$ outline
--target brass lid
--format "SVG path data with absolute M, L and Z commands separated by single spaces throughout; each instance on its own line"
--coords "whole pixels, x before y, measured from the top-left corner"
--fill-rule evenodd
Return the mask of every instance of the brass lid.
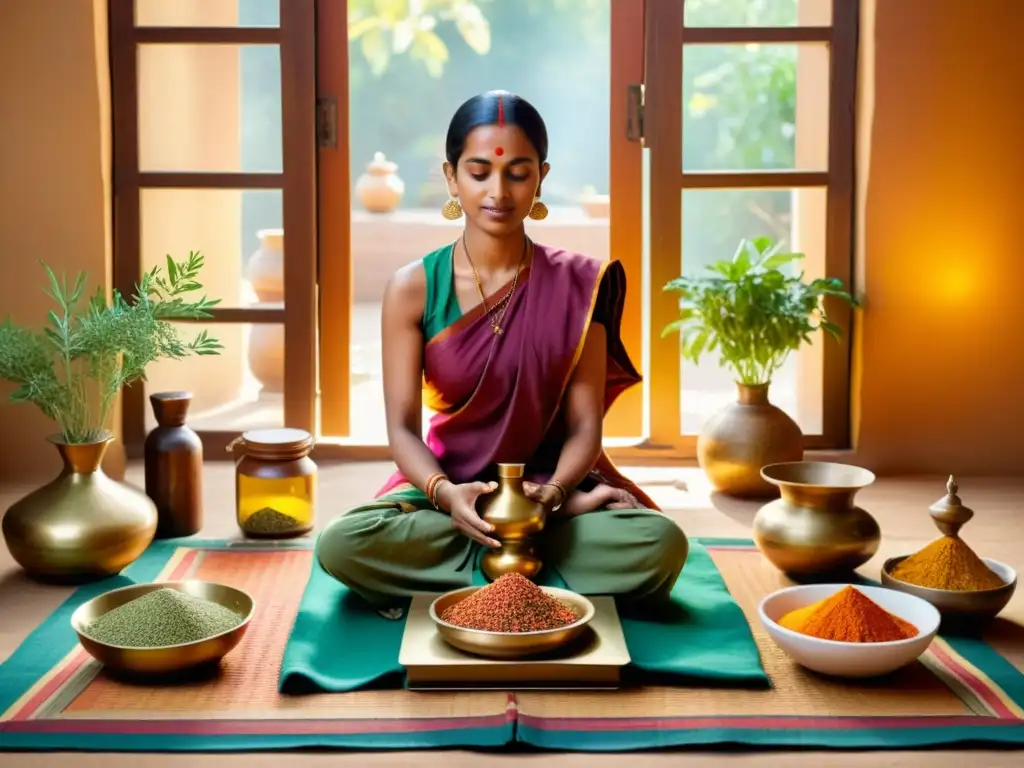
M 957 536 L 960 528 L 970 520 L 974 514 L 973 510 L 963 505 L 957 493 L 958 487 L 953 476 L 950 474 L 947 484 L 947 495 L 933 504 L 930 508 L 930 514 L 938 529 L 944 534 L 950 536 Z
M 519 478 L 523 477 L 525 469 L 525 464 L 519 464 L 499 463 L 497 466 L 497 473 L 499 478 Z
M 268 429 L 245 431 L 241 437 L 241 449 L 244 454 L 254 458 L 273 460 L 290 460 L 304 457 L 312 450 L 314 443 L 312 435 L 305 430 L 288 428 Z

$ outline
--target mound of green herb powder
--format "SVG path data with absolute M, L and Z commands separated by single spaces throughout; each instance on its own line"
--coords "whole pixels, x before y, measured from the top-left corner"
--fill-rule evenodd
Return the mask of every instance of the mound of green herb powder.
M 240 624 L 244 617 L 233 611 L 214 602 L 192 596 L 176 590 L 164 588 L 148 593 L 102 615 L 84 629 L 84 634 L 98 641 L 122 647 L 145 648 L 159 647 L 199 641 L 232 629 Z
M 253 513 L 243 524 L 243 528 L 249 532 L 268 535 L 293 533 L 306 527 L 300 520 L 271 508 L 265 507 Z

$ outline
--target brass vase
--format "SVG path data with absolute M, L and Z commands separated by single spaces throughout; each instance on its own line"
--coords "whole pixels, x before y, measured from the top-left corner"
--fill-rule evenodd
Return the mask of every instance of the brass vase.
M 802 576 L 823 575 L 851 571 L 868 561 L 877 551 L 882 536 L 878 523 L 868 512 L 855 504 L 855 494 L 875 481 L 874 473 L 860 467 L 836 463 L 799 461 L 766 466 L 761 471 L 765 479 L 780 488 L 781 498 L 763 505 L 753 519 L 753 537 L 761 553 L 779 569 L 788 574 Z
M 9 508 L 2 521 L 3 536 L 13 557 L 30 575 L 45 579 L 79 581 L 115 575 L 138 558 L 153 540 L 157 524 L 157 508 L 143 491 L 112 479 L 104 473 L 100 465 L 113 436 L 99 441 L 81 444 L 67 444 L 57 435 L 47 439 L 56 446 L 64 463 L 63 469 L 54 480 L 24 497 Z
M 762 467 L 775 463 L 799 461 L 803 458 L 803 436 L 799 427 L 789 415 L 769 402 L 768 395 L 769 384 L 755 385 L 737 384 L 738 395 L 737 400 L 714 414 L 705 422 L 697 441 L 697 460 L 717 492 L 739 497 L 765 497 L 775 495 L 776 490 L 760 476 Z
M 485 576 L 492 580 L 508 573 L 518 573 L 532 580 L 540 573 L 543 565 L 533 546 L 532 537 L 544 529 L 546 518 L 545 508 L 525 495 L 523 484 L 524 464 L 498 464 L 498 489 L 479 498 L 478 509 L 483 519 L 494 526 L 491 536 L 501 543 L 500 549 L 486 551 L 482 558 L 481 567 Z

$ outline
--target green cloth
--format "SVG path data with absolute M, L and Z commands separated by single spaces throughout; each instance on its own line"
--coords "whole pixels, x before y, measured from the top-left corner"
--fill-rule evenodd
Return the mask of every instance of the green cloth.
M 421 260 L 426 274 L 426 283 L 425 302 L 422 323 L 424 338 L 428 341 L 463 316 L 455 293 L 453 263 L 453 245 L 449 244 L 430 253 Z
M 655 619 L 624 618 L 622 623 L 632 662 L 627 672 L 630 681 L 651 684 L 678 684 L 701 681 L 722 685 L 767 687 L 769 683 L 744 614 L 731 595 L 705 547 L 698 540 L 691 541 L 686 563 L 672 591 L 670 604 Z M 288 693 L 323 691 L 341 692 L 373 687 L 398 687 L 404 684 L 404 671 L 397 662 L 405 621 L 385 619 L 322 568 L 316 559 L 284 654 L 279 681 L 280 691 Z M 553 586 L 564 586 L 557 574 L 548 569 L 538 581 Z M 472 583 L 485 583 L 481 574 L 474 567 Z

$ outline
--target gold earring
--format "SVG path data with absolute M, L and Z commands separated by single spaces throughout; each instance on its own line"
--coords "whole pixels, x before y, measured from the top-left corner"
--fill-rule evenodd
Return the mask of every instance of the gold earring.
M 549 212 L 547 206 L 537 197 L 534 202 L 532 207 L 529 213 L 529 217 L 534 220 L 542 220 L 546 218 Z
M 453 197 L 446 202 L 442 208 L 442 214 L 445 219 L 452 221 L 459 219 L 463 214 L 463 210 L 457 198 Z

